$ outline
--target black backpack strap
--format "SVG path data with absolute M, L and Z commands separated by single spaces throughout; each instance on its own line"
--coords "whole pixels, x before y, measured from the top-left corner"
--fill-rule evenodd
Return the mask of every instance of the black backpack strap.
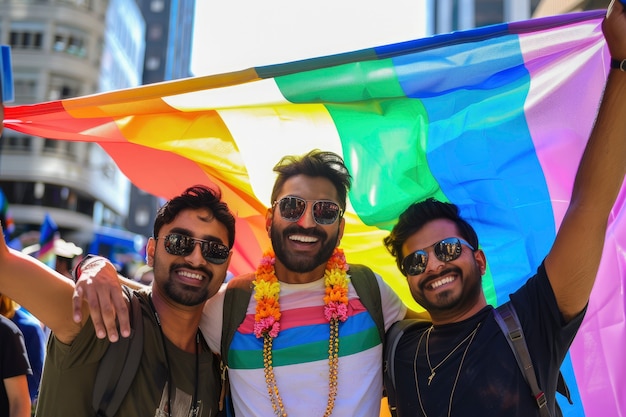
M 138 369 L 143 351 L 143 322 L 140 302 L 138 297 L 126 287 L 122 287 L 130 300 L 131 335 L 127 338 L 121 338 L 116 342 L 110 344 L 99 364 L 93 392 L 92 404 L 97 416 L 102 417 L 110 417 L 114 416 L 127 393 Z
M 515 310 L 511 303 L 507 302 L 495 309 L 494 310 L 494 317 L 501 328 L 515 356 L 517 362 L 530 388 L 539 408 L 541 417 L 550 417 L 550 412 L 547 406 L 545 394 L 539 387 L 525 339 L 523 331 Z
M 396 350 L 400 340 L 405 333 L 411 328 L 417 326 L 425 328 L 431 325 L 431 323 L 423 320 L 410 319 L 406 319 L 394 323 L 387 331 L 384 346 L 383 376 L 386 396 L 388 401 L 388 405 L 390 412 L 393 417 L 397 417 L 397 404 L 396 389 L 395 368 L 394 363 Z
M 355 264 L 351 264 L 349 269 L 350 279 L 354 288 L 358 295 L 362 303 L 373 319 L 377 326 L 381 342 L 385 341 L 385 326 L 380 289 L 378 285 L 378 281 L 373 271 L 369 268 L 363 265 Z
M 223 317 L 221 340 L 221 352 L 220 369 L 222 381 L 222 386 L 219 403 L 219 411 L 225 410 L 227 416 L 234 415 L 229 394 L 228 367 L 228 350 L 237 329 L 245 318 L 251 295 L 252 295 L 252 283 L 255 278 L 255 274 L 249 274 L 231 279 L 228 283 L 224 298 Z

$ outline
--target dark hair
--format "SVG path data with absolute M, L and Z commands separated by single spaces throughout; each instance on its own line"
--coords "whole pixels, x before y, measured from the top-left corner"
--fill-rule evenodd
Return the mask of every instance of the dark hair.
M 304 175 L 312 177 L 322 177 L 327 179 L 332 182 L 337 191 L 340 206 L 345 212 L 346 204 L 347 194 L 351 186 L 351 176 L 342 158 L 338 155 L 332 152 L 322 151 L 315 149 L 304 155 L 300 156 L 284 156 L 273 169 L 278 175 L 274 184 L 271 196 L 271 203 L 274 203 L 284 184 L 290 178 L 299 175 Z
M 164 204 L 158 211 L 154 223 L 153 232 L 153 236 L 157 237 L 160 230 L 164 225 L 172 222 L 178 215 L 182 211 L 186 209 L 200 209 L 205 208 L 210 210 L 215 218 L 227 228 L 229 238 L 228 247 L 233 248 L 235 237 L 235 217 L 230 211 L 226 203 L 221 200 L 221 192 L 203 185 L 196 185 L 186 189 L 182 194 L 173 198 Z
M 454 204 L 439 201 L 433 198 L 411 204 L 399 217 L 397 222 L 390 233 L 383 241 L 386 248 L 396 260 L 397 267 L 404 273 L 402 266 L 402 247 L 406 240 L 421 229 L 425 224 L 438 219 L 447 219 L 453 222 L 456 226 L 462 238 L 463 238 L 475 248 L 479 247 L 478 237 L 473 227 L 459 215 L 458 207 Z

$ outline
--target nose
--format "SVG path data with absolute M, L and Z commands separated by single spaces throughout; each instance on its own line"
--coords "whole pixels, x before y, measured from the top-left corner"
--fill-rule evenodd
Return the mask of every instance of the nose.
M 192 251 L 189 255 L 185 256 L 185 259 L 192 265 L 201 265 L 205 263 L 206 262 L 202 254 L 202 250 L 201 248 L 202 242 L 200 242 L 196 241 L 195 243 L 194 241 L 194 247 Z
M 316 226 L 317 224 L 314 219 L 313 215 L 313 211 L 312 204 L 307 204 L 305 211 L 299 219 L 298 218 L 297 224 L 303 228 L 311 228 Z
M 446 262 L 440 260 L 436 257 L 434 253 L 434 249 L 431 248 L 428 252 L 428 256 L 426 270 L 425 272 L 431 271 L 435 271 L 440 270 L 445 266 Z

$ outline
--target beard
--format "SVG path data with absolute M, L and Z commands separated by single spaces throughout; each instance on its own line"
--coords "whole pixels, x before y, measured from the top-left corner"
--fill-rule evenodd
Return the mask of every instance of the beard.
M 444 291 L 436 295 L 435 301 L 427 297 L 422 284 L 418 290 L 411 289 L 412 296 L 421 306 L 429 312 L 438 312 L 442 313 L 457 310 L 461 311 L 469 308 L 474 305 L 480 296 L 482 289 L 482 277 L 476 264 L 466 277 L 459 268 L 449 268 L 438 274 L 442 276 L 454 271 L 462 277 L 464 285 L 460 294 L 455 296 L 452 291 Z
M 154 278 L 153 285 L 159 285 L 163 294 L 176 304 L 192 307 L 203 304 L 209 297 L 209 292 L 208 285 L 213 278 L 212 272 L 204 269 L 197 268 L 195 269 L 209 277 L 209 283 L 199 288 L 198 287 L 185 285 L 170 278 L 171 271 L 182 266 L 188 269 L 193 269 L 186 265 L 179 265 L 173 264 L 169 266 L 159 264 L 156 254 L 154 260 Z
M 172 280 L 168 279 L 163 286 L 163 292 L 173 301 L 178 304 L 191 307 L 197 306 L 203 304 L 209 297 L 208 289 L 205 287 L 200 288 L 179 284 L 175 284 Z
M 270 236 L 273 248 L 276 258 L 289 270 L 298 273 L 305 273 L 310 272 L 321 265 L 325 265 L 331 257 L 338 242 L 339 236 L 339 229 L 334 236 L 329 237 L 324 231 L 316 229 L 304 229 L 296 225 L 290 226 L 286 228 L 281 232 L 272 224 L 270 231 Z M 289 234 L 300 234 L 310 236 L 314 236 L 320 239 L 322 246 L 319 252 L 313 256 L 305 256 L 290 252 L 285 243 Z

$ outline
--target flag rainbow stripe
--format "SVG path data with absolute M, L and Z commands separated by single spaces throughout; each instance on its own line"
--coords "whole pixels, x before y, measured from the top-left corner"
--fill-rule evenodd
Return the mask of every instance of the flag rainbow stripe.
M 252 271 L 268 243 L 264 219 L 273 182 L 272 166 L 284 155 L 305 153 L 313 148 L 335 151 L 344 157 L 354 177 L 342 243 L 349 262 L 367 264 L 384 277 L 411 307 L 416 308 L 404 280 L 381 243 L 400 212 L 411 202 L 432 196 L 456 203 L 477 230 L 490 267 L 483 281 L 489 302 L 500 305 L 535 270 L 551 246 L 567 206 L 578 162 L 592 126 L 608 69 L 609 57 L 600 27 L 604 11 L 593 11 L 491 26 L 342 54 L 218 75 L 185 79 L 72 99 L 7 108 L 4 123 L 7 128 L 50 138 L 98 142 L 137 186 L 158 196 L 171 197 L 194 183 L 212 183 L 220 187 L 238 218 L 235 252 L 231 266 L 235 274 Z M 603 259 L 586 318 L 562 369 L 574 394 L 575 405 L 561 404 L 566 416 L 626 416 L 626 378 L 618 349 L 626 343 L 623 290 L 626 279 L 626 187 L 620 194 L 609 225 Z

